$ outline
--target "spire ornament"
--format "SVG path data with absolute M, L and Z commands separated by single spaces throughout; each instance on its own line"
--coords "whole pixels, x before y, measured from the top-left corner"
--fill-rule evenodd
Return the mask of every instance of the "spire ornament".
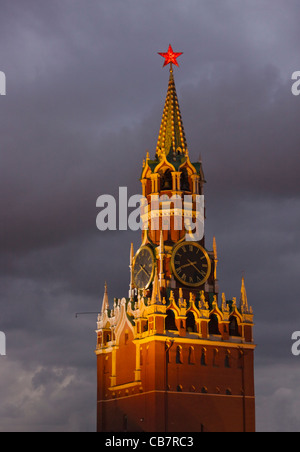
M 170 63 L 170 75 L 167 94 L 162 119 L 156 150 L 156 155 L 160 158 L 164 155 L 168 156 L 169 155 L 176 159 L 177 154 L 186 156 L 187 146 L 183 124 L 177 96 L 173 72 L 173 63 L 178 67 L 177 58 L 183 53 L 174 53 L 171 44 L 167 53 L 158 53 L 165 58 L 165 66 Z
M 105 282 L 105 287 L 103 300 L 102 305 L 102 314 L 109 309 L 109 301 L 108 297 L 107 282 Z
M 170 44 L 167 52 L 163 53 L 159 53 L 161 52 L 157 53 L 164 58 L 165 58 L 165 61 L 163 67 L 168 66 L 166 65 L 170 64 L 170 71 L 172 70 L 172 66 L 173 64 L 178 67 L 179 67 L 179 65 L 177 61 L 177 58 L 183 54 L 181 51 L 181 53 L 177 53 L 173 51 L 171 44 Z
M 247 296 L 245 284 L 245 279 L 243 275 L 242 280 L 241 292 L 240 303 L 240 309 L 242 313 L 248 313 L 249 311 L 248 301 Z

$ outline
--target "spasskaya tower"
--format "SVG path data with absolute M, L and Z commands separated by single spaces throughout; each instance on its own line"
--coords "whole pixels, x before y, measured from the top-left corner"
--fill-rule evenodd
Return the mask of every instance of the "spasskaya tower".
M 203 199 L 205 179 L 201 161 L 191 163 L 174 80 L 174 66 L 178 66 L 177 59 L 182 53 L 175 53 L 170 45 L 167 53 L 160 53 L 165 59 L 165 66 L 170 64 L 169 84 L 156 148 L 152 160 L 148 152 L 144 161 L 140 179 L 142 186 L 141 218 L 143 225 L 141 245 L 135 254 L 132 244 L 130 251 L 130 284 L 128 297 L 109 301 L 107 286 L 97 324 L 97 427 L 99 432 L 249 432 L 255 430 L 253 313 L 248 304 L 244 278 L 241 284 L 240 298 L 228 298 L 220 292 L 217 275 L 218 259 L 216 238 L 209 248 L 203 235 L 195 238 L 192 234 L 193 225 L 204 220 L 205 214 L 199 212 L 198 200 Z M 185 202 L 189 208 L 184 211 Z

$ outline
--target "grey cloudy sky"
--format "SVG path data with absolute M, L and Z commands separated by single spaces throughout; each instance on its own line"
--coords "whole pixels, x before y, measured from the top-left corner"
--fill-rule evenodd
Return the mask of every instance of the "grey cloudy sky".
M 168 80 L 168 72 L 157 52 L 166 51 L 170 42 L 175 51 L 182 52 L 175 78 L 190 154 L 196 162 L 201 153 L 206 177 L 207 246 L 212 247 L 212 236 L 216 235 L 220 259 L 219 269 L 220 287 L 227 297 L 239 296 L 241 276 L 245 271 L 248 297 L 255 313 L 257 430 L 279 431 L 300 430 L 300 359 L 291 354 L 291 333 L 300 329 L 299 292 L 300 252 L 299 232 L 300 218 L 300 132 L 299 125 L 300 99 L 291 94 L 291 74 L 299 69 L 300 4 L 297 0 L 153 0 L 0 0 L 0 70 L 6 73 L 8 95 L 0 97 L 0 204 L 1 218 L 0 329 L 7 334 L 7 357 L 0 357 L 0 431 L 95 431 L 96 401 L 95 316 L 75 318 L 75 311 L 100 311 L 104 280 L 108 281 L 110 298 L 126 296 L 129 282 L 128 265 L 130 241 L 139 246 L 139 232 L 100 233 L 96 228 L 96 198 L 102 194 L 118 194 L 118 186 L 128 186 L 130 195 L 140 192 L 139 176 L 147 148 L 154 155 Z

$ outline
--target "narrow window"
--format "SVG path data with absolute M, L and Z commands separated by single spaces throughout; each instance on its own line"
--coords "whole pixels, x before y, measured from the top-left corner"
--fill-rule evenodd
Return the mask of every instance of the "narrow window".
M 218 349 L 214 349 L 213 354 L 213 366 L 215 367 L 219 367 L 219 353 Z
M 235 316 L 231 316 L 230 318 L 229 331 L 230 336 L 240 336 L 239 331 L 238 324 L 237 320 Z
M 224 363 L 226 368 L 230 368 L 230 352 L 228 349 L 226 352 L 225 359 L 225 363 Z
M 189 312 L 187 315 L 186 328 L 189 333 L 197 332 L 197 328 L 194 315 L 192 312 Z
M 215 335 L 219 335 L 220 333 L 218 323 L 218 317 L 214 314 L 213 313 L 210 317 L 209 328 L 209 334 Z
M 193 347 L 190 347 L 189 350 L 189 356 L 188 363 L 191 364 L 195 364 L 195 352 Z
M 177 364 L 181 364 L 183 363 L 182 354 L 182 349 L 179 345 L 176 350 L 176 362 Z
M 168 331 L 178 331 L 177 327 L 176 326 L 175 320 L 175 316 L 174 312 L 170 309 L 168 312 L 165 322 L 165 329 Z

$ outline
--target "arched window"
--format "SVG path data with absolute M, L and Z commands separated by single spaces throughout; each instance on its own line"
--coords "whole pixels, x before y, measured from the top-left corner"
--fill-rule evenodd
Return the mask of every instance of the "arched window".
M 229 331 L 230 336 L 240 336 L 239 331 L 237 319 L 235 316 L 231 316 L 230 318 Z
M 186 169 L 183 169 L 182 173 L 181 174 L 180 179 L 181 191 L 190 191 L 190 187 L 188 173 Z
M 230 352 L 228 349 L 226 352 L 224 365 L 225 365 L 226 368 L 230 368 L 231 367 L 230 364 Z
M 243 350 L 239 350 L 238 355 L 238 368 L 242 369 L 244 366 L 244 354 Z
M 168 331 L 178 331 L 175 320 L 175 316 L 174 312 L 170 309 L 169 308 L 167 316 L 165 320 L 165 329 Z
M 215 367 L 219 367 L 219 353 L 218 349 L 214 349 L 213 352 L 213 366 Z
M 161 175 L 161 182 L 160 189 L 163 190 L 172 190 L 173 186 L 172 185 L 172 174 L 170 169 L 168 169 L 163 173 Z
M 181 364 L 183 363 L 182 352 L 182 348 L 179 346 L 177 346 L 176 353 L 176 362 L 177 364 Z
M 188 363 L 191 364 L 195 364 L 195 352 L 193 347 L 190 347 L 189 350 L 189 356 Z
M 195 316 L 194 316 L 193 312 L 189 311 L 187 315 L 186 326 L 187 332 L 197 332 L 197 328 L 195 320 Z
M 143 332 L 149 331 L 148 330 L 148 320 L 147 320 L 144 325 L 143 328 Z
M 209 334 L 218 335 L 220 335 L 220 333 L 218 325 L 218 319 L 217 315 L 213 314 L 210 316 L 209 329 Z
M 105 333 L 104 331 L 104 345 L 105 345 L 109 342 L 111 341 L 111 332 L 106 331 Z

